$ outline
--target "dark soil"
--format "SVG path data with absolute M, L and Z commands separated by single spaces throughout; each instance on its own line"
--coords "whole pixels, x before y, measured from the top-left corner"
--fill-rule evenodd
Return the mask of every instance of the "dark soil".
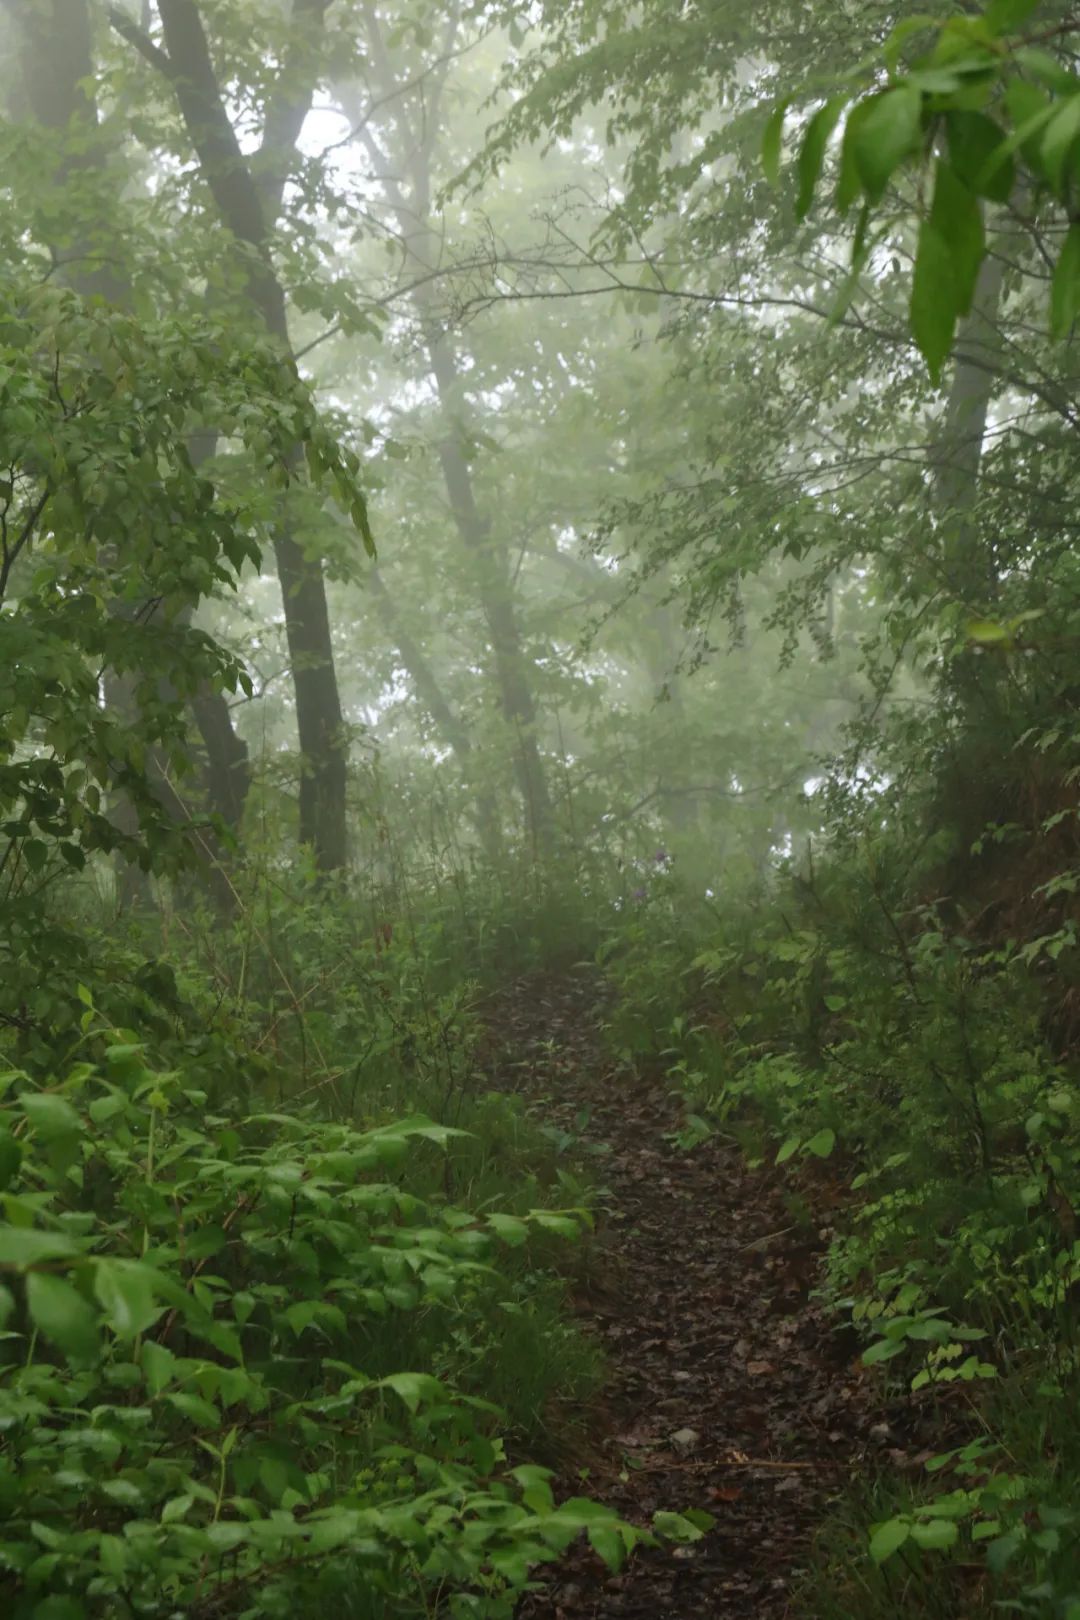
M 520 1620 L 591 1620 L 611 1616 L 666 1620 L 798 1615 L 798 1589 L 816 1529 L 853 1471 L 871 1471 L 892 1441 L 871 1380 L 858 1366 L 850 1344 L 811 1296 L 819 1277 L 822 1234 L 797 1222 L 784 1202 L 781 1172 L 748 1169 L 737 1146 L 717 1135 L 687 1152 L 665 1137 L 683 1123 L 679 1096 L 662 1076 L 646 1082 L 619 1069 L 602 1040 L 604 989 L 584 971 L 570 978 L 522 980 L 491 1007 L 485 1068 L 501 1089 L 520 1089 L 551 1123 L 571 1132 L 588 1109 L 583 1140 L 607 1150 L 591 1161 L 606 1192 L 599 1221 L 598 1254 L 578 1306 L 586 1330 L 599 1336 L 609 1366 L 605 1390 L 589 1422 L 595 1441 L 587 1477 L 571 1470 L 560 1494 L 598 1496 L 634 1524 L 648 1526 L 655 1511 L 705 1509 L 716 1524 L 698 1543 L 640 1552 L 615 1576 L 585 1545 L 574 1547 L 519 1609 Z

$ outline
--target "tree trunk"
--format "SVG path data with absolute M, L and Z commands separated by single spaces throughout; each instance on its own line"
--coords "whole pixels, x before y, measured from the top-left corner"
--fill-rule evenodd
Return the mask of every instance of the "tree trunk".
M 514 732 L 516 745 L 515 769 L 524 808 L 527 834 L 537 854 L 549 853 L 554 829 L 552 806 L 537 736 L 537 711 L 520 633 L 505 549 L 494 540 L 490 520 L 479 511 L 464 449 L 460 412 L 460 390 L 456 359 L 444 336 L 429 333 L 427 348 L 448 432 L 439 445 L 440 464 L 455 525 L 475 567 L 478 594 L 490 636 L 496 677 L 504 719 Z
M 268 122 L 259 164 L 245 160 L 225 107 L 195 0 L 158 0 L 166 48 L 164 53 L 132 27 L 120 28 L 152 60 L 173 87 L 189 137 L 222 221 L 239 245 L 249 302 L 293 365 L 284 291 L 269 256 L 270 228 L 284 188 L 284 145 L 294 142 L 311 101 L 313 80 L 304 93 L 297 93 L 286 69 L 287 94 Z M 322 562 L 307 557 L 284 516 L 274 537 L 274 551 L 281 588 L 295 697 L 300 754 L 299 837 L 312 850 L 318 871 L 331 873 L 345 866 L 347 746 L 336 676 Z M 320 25 L 330 0 L 298 0 L 293 16 L 297 26 Z M 298 446 L 292 456 L 293 467 L 299 471 L 301 456 Z M 304 35 L 298 49 L 309 52 L 311 41 Z
M 998 322 L 1005 267 L 1002 254 L 989 253 L 981 268 L 971 311 L 962 321 L 957 340 L 957 359 L 937 441 L 931 456 L 933 502 L 941 532 L 943 569 L 950 594 L 974 611 L 984 611 L 997 595 L 998 585 L 993 554 L 981 545 L 975 517 L 979 472 L 990 405 L 996 381 L 996 361 L 1000 358 L 1002 343 Z
M 489 518 L 479 510 L 466 452 L 466 406 L 458 358 L 435 308 L 429 284 L 419 282 L 412 296 L 446 428 L 437 451 L 454 523 L 474 569 L 477 594 L 490 639 L 495 678 L 504 719 L 514 734 L 516 779 L 523 804 L 526 832 L 536 855 L 550 853 L 554 836 L 553 810 L 538 738 L 538 714 L 523 646 L 506 551 L 495 535 Z M 439 133 L 442 80 L 436 71 L 429 84 L 424 107 L 424 133 L 391 154 L 379 153 L 353 93 L 342 91 L 360 135 L 374 159 L 385 160 L 391 173 L 408 175 L 408 196 L 395 178 L 382 179 L 411 265 L 421 272 L 431 269 L 427 249 L 437 247 L 437 236 L 430 224 L 431 154 Z M 387 103 L 400 90 L 373 5 L 364 6 L 374 76 Z M 455 7 L 450 8 L 441 60 L 443 76 L 452 55 L 452 39 L 457 26 Z
M 87 0 L 7 0 L 7 10 L 20 34 L 20 76 L 17 94 L 27 114 L 42 127 L 70 137 L 54 178 L 55 192 L 65 192 L 69 181 L 89 172 L 105 176 L 111 149 L 99 136 L 99 112 L 92 88 L 94 68 L 92 32 Z M 233 729 L 225 696 L 207 688 L 192 707 L 206 756 L 206 784 L 210 806 L 234 828 L 239 824 L 248 778 L 246 748 Z M 74 198 L 66 212 L 79 224 L 72 241 L 54 255 L 66 282 L 83 297 L 99 297 L 120 308 L 131 304 L 130 284 L 121 267 L 111 262 L 103 251 L 108 232 L 106 219 L 79 221 Z M 136 722 L 136 711 L 131 682 L 106 671 L 105 686 L 108 708 Z M 147 902 L 149 894 L 145 873 L 125 862 L 117 877 L 121 905 Z M 156 790 L 177 825 L 191 823 L 191 814 L 169 782 L 163 767 L 156 759 Z M 213 454 L 215 436 L 204 435 L 189 447 L 196 466 Z M 137 831 L 131 807 L 122 800 L 116 806 L 117 825 L 130 834 Z M 220 891 L 221 885 L 210 870 L 210 886 Z M 211 850 L 211 868 L 219 853 Z M 92 194 L 100 202 L 101 187 Z M 196 844 L 206 847 L 201 834 Z
M 684 699 L 684 678 L 671 659 L 671 650 L 678 640 L 678 621 L 668 602 L 658 600 L 644 614 L 643 660 L 654 690 L 657 708 L 663 705 L 670 718 L 670 729 L 685 736 L 687 720 Z M 700 800 L 691 787 L 695 776 L 693 761 L 682 748 L 680 758 L 669 764 L 667 777 L 657 782 L 660 810 L 669 838 L 682 850 L 695 844 L 701 832 Z
M 109 153 L 100 132 L 98 108 L 93 88 L 94 61 L 88 0 L 0 0 L 0 19 L 5 11 L 16 31 L 19 73 L 13 93 L 17 116 L 25 114 L 43 128 L 68 137 L 60 151 L 47 196 L 41 198 L 49 207 L 50 219 L 42 226 L 46 241 L 55 234 L 57 196 L 63 195 L 63 216 L 70 239 L 59 246 L 50 241 L 50 247 L 63 280 L 83 297 L 99 297 L 120 306 L 130 302 L 130 286 L 122 267 L 109 258 L 109 220 L 100 216 L 109 188 L 105 185 L 92 187 L 84 198 L 69 184 L 83 176 L 105 177 Z M 120 195 L 116 184 L 113 201 Z
M 401 622 L 393 597 L 376 567 L 368 576 L 369 587 L 380 600 L 391 639 L 422 703 L 446 743 L 454 752 L 467 784 L 473 788 L 476 798 L 476 826 L 486 855 L 493 861 L 499 856 L 501 843 L 497 809 L 494 796 L 475 781 L 475 761 L 471 741 L 460 716 L 455 713 L 442 690 L 437 677 L 422 649 Z

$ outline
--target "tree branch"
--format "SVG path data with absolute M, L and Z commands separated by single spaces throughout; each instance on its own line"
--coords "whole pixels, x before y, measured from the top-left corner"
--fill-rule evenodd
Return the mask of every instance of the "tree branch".
M 261 143 L 253 166 L 267 221 L 273 222 L 280 211 L 287 175 L 288 160 L 294 153 L 305 121 L 311 109 L 318 77 L 316 66 L 316 46 L 322 35 L 326 13 L 333 0 L 295 0 L 292 13 L 294 29 L 293 41 L 274 94 L 267 107 Z
M 107 16 L 110 26 L 122 37 L 157 71 L 170 80 L 174 77 L 174 67 L 167 53 L 160 48 L 140 25 L 118 5 L 108 7 Z

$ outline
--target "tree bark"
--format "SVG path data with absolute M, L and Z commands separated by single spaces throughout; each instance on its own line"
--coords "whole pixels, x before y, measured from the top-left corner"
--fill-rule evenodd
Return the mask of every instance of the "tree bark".
M 161 51 L 121 14 L 111 13 L 113 24 L 163 73 L 174 90 L 188 135 L 223 223 L 236 242 L 244 272 L 248 299 L 267 331 L 278 340 L 290 364 L 295 364 L 289 338 L 285 294 L 270 257 L 271 224 L 285 186 L 284 153 L 275 142 L 296 139 L 311 101 L 313 80 L 304 94 L 291 91 L 267 124 L 266 139 L 255 163 L 244 158 L 223 101 L 199 11 L 193 0 L 158 0 L 166 50 Z M 296 705 L 301 762 L 299 840 L 312 849 L 317 870 L 328 873 L 341 869 L 346 861 L 347 747 L 335 668 L 322 564 L 306 555 L 285 516 L 274 534 L 274 552 L 281 589 Z M 296 0 L 296 27 L 320 24 L 330 0 Z M 302 455 L 297 445 L 290 460 L 298 472 Z
M 932 453 L 932 498 L 942 537 L 942 563 L 949 592 L 973 610 L 983 610 L 997 596 L 998 584 L 993 554 L 981 545 L 976 519 L 979 473 L 989 412 L 997 378 L 996 362 L 1003 348 L 998 322 L 1005 270 L 1004 254 L 991 251 L 983 261 L 971 310 L 961 324 L 957 341 L 957 358 L 938 437 Z

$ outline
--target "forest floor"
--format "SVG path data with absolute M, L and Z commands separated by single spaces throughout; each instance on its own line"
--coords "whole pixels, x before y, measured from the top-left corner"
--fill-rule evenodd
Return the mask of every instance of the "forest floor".
M 614 1060 L 602 1041 L 604 993 L 591 973 L 568 977 L 530 977 L 502 993 L 489 1008 L 486 1069 L 501 1090 L 517 1089 L 549 1124 L 580 1138 L 601 1189 L 596 1255 L 574 1303 L 583 1329 L 599 1338 L 607 1365 L 603 1392 L 586 1419 L 587 1449 L 559 1484 L 561 1496 L 587 1494 L 604 1500 L 629 1521 L 647 1527 L 655 1511 L 707 1510 L 716 1523 L 700 1542 L 641 1551 L 615 1576 L 585 1545 L 574 1547 L 519 1610 L 520 1620 L 702 1620 L 794 1616 L 815 1530 L 853 1471 L 872 1471 L 893 1440 L 871 1379 L 859 1370 L 853 1349 L 811 1296 L 818 1278 L 822 1241 L 785 1206 L 779 1172 L 748 1169 L 737 1145 L 716 1135 L 688 1151 L 669 1139 L 683 1121 L 679 1100 L 669 1081 L 631 1076 Z

